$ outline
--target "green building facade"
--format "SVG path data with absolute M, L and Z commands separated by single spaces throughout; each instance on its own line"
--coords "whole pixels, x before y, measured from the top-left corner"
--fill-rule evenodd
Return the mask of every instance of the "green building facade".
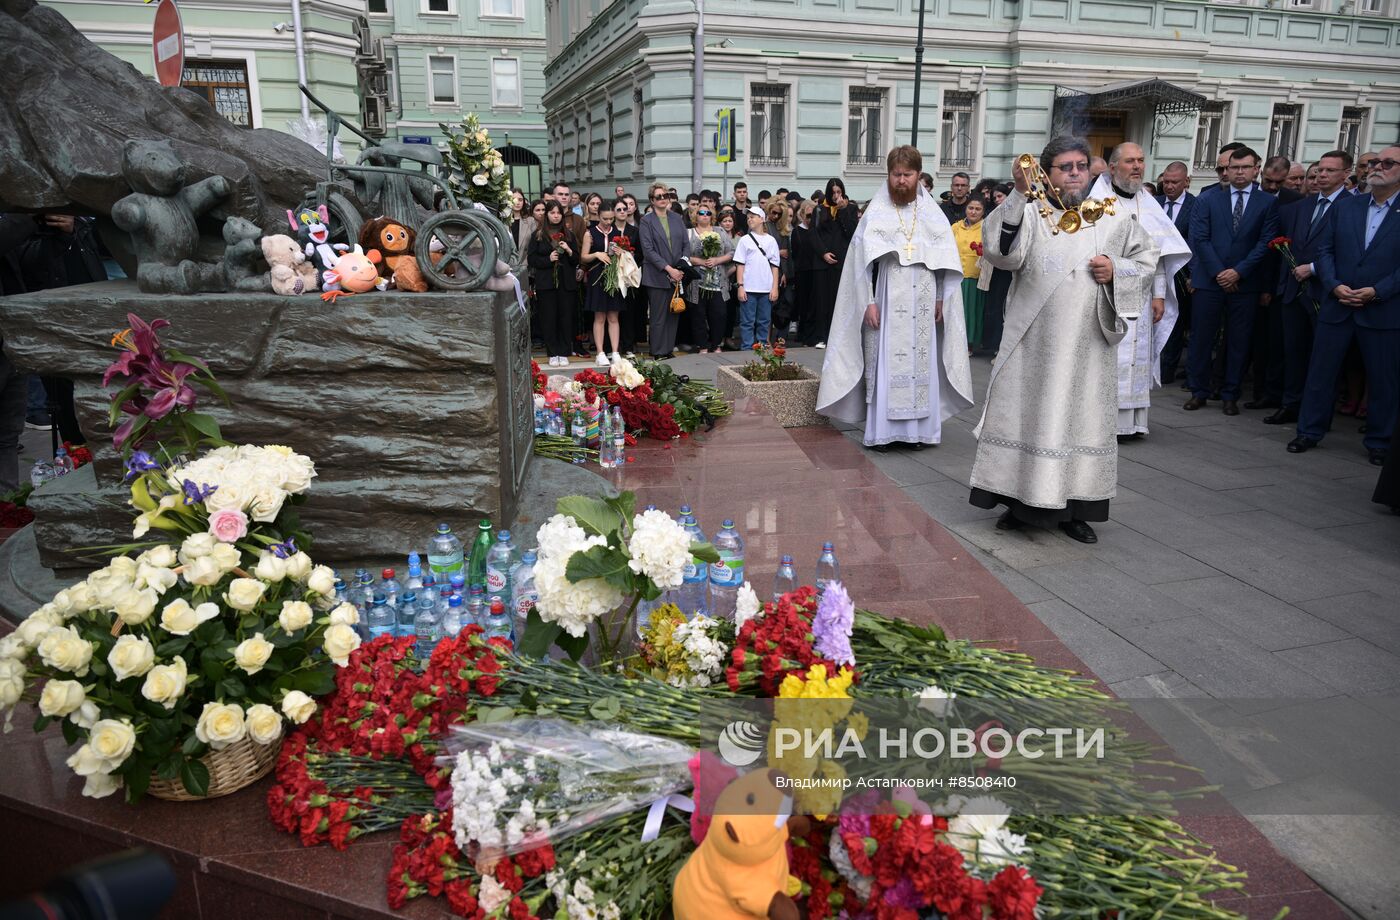
M 514 173 L 512 181 L 533 196 L 548 177 L 548 148 L 542 104 L 546 45 L 544 8 L 541 0 L 368 0 L 365 9 L 370 31 L 387 68 L 387 135 L 398 138 L 441 138 L 440 123 L 457 123 L 466 112 L 475 112 Z
M 1354 152 L 1397 142 L 1400 121 L 1400 0 L 926 0 L 918 144 L 940 189 L 954 172 L 1005 179 L 1017 153 L 1039 151 L 1050 135 L 1066 129 L 1087 136 L 1098 153 L 1127 140 L 1147 149 L 1151 176 L 1178 158 L 1193 166 L 1193 188 L 1214 180 L 1215 149 L 1229 139 L 1308 162 L 1338 145 Z M 717 110 L 735 108 L 737 149 L 727 180 L 745 179 L 752 191 L 785 187 L 809 193 L 832 176 L 844 177 L 852 196 L 867 198 L 882 179 L 884 152 L 911 139 L 914 111 L 914 50 L 920 0 L 704 0 L 704 166 L 701 180 L 692 179 L 695 3 L 686 0 L 547 0 L 549 54 L 544 99 L 552 159 L 562 178 L 587 189 L 637 188 L 654 179 L 681 188 L 722 186 L 725 173 L 713 154 Z

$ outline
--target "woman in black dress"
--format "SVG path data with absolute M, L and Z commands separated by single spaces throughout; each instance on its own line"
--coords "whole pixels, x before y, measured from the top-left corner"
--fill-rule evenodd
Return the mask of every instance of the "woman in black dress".
M 600 206 L 598 219 L 589 225 L 582 252 L 582 263 L 586 271 L 585 310 L 593 314 L 593 335 L 596 352 L 596 366 L 606 367 L 619 358 L 620 316 L 627 308 L 626 298 L 620 293 L 608 293 L 604 285 L 603 277 L 608 267 L 624 245 L 621 240 L 625 239 L 627 247 L 634 253 L 633 258 L 637 258 L 639 243 L 639 232 L 627 226 L 625 202 L 619 200 L 609 204 L 605 203 Z M 613 347 L 611 359 L 607 355 L 604 337 L 605 325 Z
M 828 181 L 824 197 L 816 209 L 814 225 L 815 247 L 818 255 L 814 302 L 814 320 L 806 343 L 824 349 L 832 319 L 844 261 L 848 247 L 859 222 L 858 207 L 847 198 L 843 182 L 836 177 Z
M 568 366 L 571 349 L 570 338 L 573 327 L 573 307 L 577 290 L 576 273 L 579 244 L 563 221 L 563 206 L 552 200 L 545 204 L 545 220 L 531 239 L 528 256 L 541 322 L 542 335 L 551 366 Z
M 799 333 L 805 341 L 810 334 L 814 320 L 813 311 L 813 302 L 819 258 L 816 251 L 812 223 L 817 204 L 809 199 L 801 202 L 797 210 L 797 219 L 792 231 L 790 248 L 794 277 L 792 281 L 794 288 L 794 315 L 798 323 Z

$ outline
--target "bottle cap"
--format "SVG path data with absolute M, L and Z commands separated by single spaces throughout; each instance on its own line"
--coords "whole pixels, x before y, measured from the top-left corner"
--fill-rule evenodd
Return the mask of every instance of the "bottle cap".
M 537 554 L 533 551 L 527 550 L 522 555 L 522 562 L 529 564 L 534 564 L 537 560 Z
M 441 523 L 438 525 L 437 532 L 440 534 L 449 534 L 451 530 L 450 526 L 446 523 Z
M 691 506 L 684 504 L 679 508 L 681 515 L 689 515 L 692 511 Z
M 484 595 L 484 585 L 477 583 L 473 583 L 470 588 L 470 595 Z
M 373 596 L 373 603 L 378 605 L 387 603 L 386 596 L 381 592 L 375 592 Z
M 732 519 L 728 519 L 726 518 L 723 522 L 723 528 L 728 529 L 733 529 L 734 523 Z
M 479 524 L 480 529 L 488 532 L 492 529 L 492 525 L 490 519 L 483 519 L 480 525 Z
M 511 538 L 510 530 L 501 530 L 497 536 L 498 542 L 509 542 Z
M 401 600 L 404 605 L 412 605 L 417 601 L 416 593 L 412 591 L 408 591 L 403 595 Z
M 410 552 L 408 556 L 408 561 L 410 565 L 414 565 L 421 564 L 421 556 L 416 552 Z
M 381 575 L 384 579 L 393 579 L 395 576 L 395 570 L 391 568 L 386 568 L 382 570 Z
M 791 555 L 785 554 L 781 557 L 781 565 L 789 565 L 793 564 L 793 558 Z
M 448 603 L 449 607 L 460 607 L 463 602 L 462 596 L 454 594 L 448 598 Z
M 465 576 L 459 573 L 451 575 L 449 580 L 451 585 L 455 588 L 462 587 L 465 583 Z
M 824 542 L 823 546 L 823 550 L 832 550 L 834 547 L 832 542 Z
M 504 602 L 500 596 L 493 596 L 491 600 L 490 610 L 493 615 L 504 614 Z

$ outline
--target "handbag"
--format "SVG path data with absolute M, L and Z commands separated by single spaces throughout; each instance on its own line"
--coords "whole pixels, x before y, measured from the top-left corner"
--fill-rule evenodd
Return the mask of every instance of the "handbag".
M 687 309 L 687 304 L 683 297 L 682 286 L 680 283 L 675 283 L 673 289 L 673 295 L 669 306 L 670 312 L 678 314 L 683 312 Z

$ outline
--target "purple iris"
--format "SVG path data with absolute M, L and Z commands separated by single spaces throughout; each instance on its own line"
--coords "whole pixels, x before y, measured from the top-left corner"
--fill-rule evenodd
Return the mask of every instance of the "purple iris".
M 183 481 L 184 503 L 190 505 L 202 503 L 217 491 L 217 486 L 211 486 L 207 484 L 197 484 L 187 479 Z
M 298 551 L 293 538 L 289 537 L 285 542 L 272 545 L 270 548 L 271 553 L 276 557 L 280 559 L 285 559 L 295 555 Z
M 127 474 L 123 482 L 129 482 L 138 476 L 141 472 L 160 469 L 162 467 L 145 451 L 136 451 L 126 461 Z

